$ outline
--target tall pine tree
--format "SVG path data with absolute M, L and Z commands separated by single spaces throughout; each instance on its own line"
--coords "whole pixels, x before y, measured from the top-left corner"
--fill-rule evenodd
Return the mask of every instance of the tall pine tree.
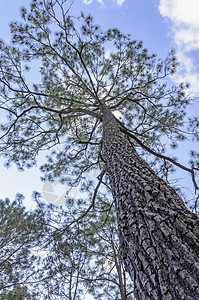
M 1 42 L 0 72 L 1 94 L 1 109 L 7 113 L 7 122 L 1 125 L 1 152 L 7 160 L 7 165 L 14 161 L 19 169 L 34 166 L 37 155 L 41 150 L 48 150 L 48 162 L 41 167 L 46 179 L 52 180 L 57 176 L 62 176 L 62 181 L 88 192 L 90 204 L 80 216 L 69 223 L 62 231 L 83 219 L 95 205 L 99 188 L 102 183 L 107 186 L 109 181 L 116 208 L 121 253 L 127 269 L 134 283 L 136 299 L 197 299 L 199 295 L 199 221 L 196 215 L 190 212 L 174 189 L 164 180 L 173 167 L 178 167 L 190 173 L 195 189 L 198 190 L 195 173 L 198 169 L 197 154 L 193 153 L 193 159 L 190 167 L 185 167 L 174 159 L 164 155 L 164 146 L 162 142 L 165 137 L 174 143 L 185 140 L 190 134 L 198 139 L 198 118 L 190 118 L 187 132 L 184 127 L 185 111 L 191 100 L 185 96 L 186 85 L 173 86 L 167 83 L 167 77 L 175 72 L 177 65 L 175 57 L 172 51 L 165 60 L 157 59 L 155 55 L 150 55 L 141 43 L 131 39 L 130 35 L 124 35 L 117 29 L 110 29 L 104 32 L 94 24 L 91 16 L 72 17 L 65 1 L 32 0 L 29 13 L 25 8 L 21 8 L 23 23 L 11 22 L 12 44 L 8 46 Z M 91 196 L 93 182 L 87 180 L 88 174 L 99 170 L 98 182 Z M 32 85 L 26 72 L 33 70 L 35 75 L 37 67 L 39 74 Z M 147 153 L 152 154 L 156 159 L 148 159 Z

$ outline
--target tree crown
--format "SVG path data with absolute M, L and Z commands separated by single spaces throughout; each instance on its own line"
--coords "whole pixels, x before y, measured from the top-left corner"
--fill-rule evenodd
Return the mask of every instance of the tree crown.
M 7 165 L 14 161 L 19 168 L 30 167 L 36 163 L 36 157 L 39 151 L 52 149 L 52 153 L 48 155 L 48 161 L 41 169 L 49 180 L 64 173 L 76 176 L 77 182 L 82 178 L 84 173 L 103 165 L 103 160 L 100 154 L 100 145 L 102 128 L 100 104 L 105 103 L 113 112 L 117 112 L 118 120 L 123 131 L 133 142 L 137 146 L 146 153 L 152 143 L 154 151 L 148 151 L 154 154 L 165 152 L 164 137 L 169 138 L 174 149 L 178 141 L 183 141 L 193 136 L 198 140 L 198 130 L 199 122 L 196 117 L 187 119 L 186 108 L 192 100 L 185 94 L 188 84 L 172 85 L 168 79 L 176 71 L 177 65 L 174 51 L 171 51 L 165 60 L 157 59 L 155 54 L 150 55 L 141 42 L 132 40 L 130 35 L 124 35 L 116 28 L 103 31 L 94 22 L 91 16 L 86 16 L 82 13 L 78 18 L 72 16 L 67 1 L 31 0 L 29 12 L 25 7 L 21 9 L 22 22 L 12 22 L 10 25 L 12 37 L 11 45 L 6 45 L 1 41 L 0 73 L 1 93 L 1 109 L 7 113 L 8 121 L 1 125 L 1 151 L 7 159 Z M 170 163 L 175 163 L 175 159 L 166 160 L 164 155 L 157 155 L 154 162 L 164 175 L 172 169 Z M 193 152 L 193 159 L 190 168 L 186 168 L 194 177 L 194 171 L 198 168 L 197 153 Z M 183 125 L 189 121 L 188 129 Z M 194 188 L 198 188 L 196 183 L 194 178 Z

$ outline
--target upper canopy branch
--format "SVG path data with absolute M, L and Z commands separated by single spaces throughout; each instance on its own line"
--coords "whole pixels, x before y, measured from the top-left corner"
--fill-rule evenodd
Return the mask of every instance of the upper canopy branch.
M 158 157 L 171 162 L 171 163 L 184 170 L 190 173 L 192 177 L 192 180 L 194 185 L 195 191 L 198 190 L 199 190 L 199 187 L 196 182 L 194 170 L 195 170 L 199 171 L 199 168 L 194 167 L 190 168 L 186 167 L 183 165 L 177 162 L 173 159 L 169 157 L 162 154 L 156 152 L 152 150 L 147 146 L 144 144 L 134 135 L 123 125 L 124 126 L 120 126 L 120 130 L 128 136 L 135 140 L 140 146 L 148 152 Z
M 88 111 L 90 110 L 80 108 L 62 109 L 59 110 L 43 106 L 39 105 L 34 105 L 36 106 L 31 106 L 28 108 L 24 110 L 18 115 L 17 115 L 15 120 L 12 123 L 5 133 L 0 137 L 1 138 L 5 137 L 16 124 L 18 120 L 28 112 L 31 110 L 35 109 L 39 109 L 38 108 L 44 111 L 47 111 L 63 115 L 77 112 L 82 113 L 86 115 L 89 115 L 96 118 L 96 119 L 101 120 L 102 118 L 102 116 L 92 111 Z M 10 111 L 10 109 L 8 109 L 9 113 Z M 4 109 L 7 110 L 5 107 Z

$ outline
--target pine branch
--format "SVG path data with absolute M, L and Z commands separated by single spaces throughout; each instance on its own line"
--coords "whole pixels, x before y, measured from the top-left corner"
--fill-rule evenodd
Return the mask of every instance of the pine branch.
M 144 149 L 148 152 L 158 157 L 171 162 L 171 163 L 184 170 L 190 173 L 192 177 L 192 181 L 195 189 L 195 193 L 198 189 L 199 191 L 199 187 L 196 182 L 194 170 L 196 170 L 198 171 L 199 169 L 194 167 L 190 168 L 186 167 L 183 165 L 177 162 L 173 159 L 169 157 L 156 152 L 152 150 L 147 146 L 140 141 L 136 136 L 129 132 L 127 128 L 123 125 L 120 129 L 122 132 L 126 134 L 133 139 Z

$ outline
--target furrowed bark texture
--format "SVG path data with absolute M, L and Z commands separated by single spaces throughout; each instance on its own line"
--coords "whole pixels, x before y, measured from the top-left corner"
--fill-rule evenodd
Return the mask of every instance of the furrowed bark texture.
M 136 299 L 139 300 L 183 300 L 194 300 L 199 299 L 199 220 L 196 215 L 190 212 L 185 206 L 182 200 L 174 190 L 158 177 L 145 161 L 137 154 L 135 150 L 128 141 L 121 133 L 115 118 L 109 109 L 105 106 L 102 107 L 103 119 L 103 155 L 106 162 L 107 173 L 109 178 L 116 207 L 121 248 L 122 255 L 125 262 L 126 268 L 134 282 Z

